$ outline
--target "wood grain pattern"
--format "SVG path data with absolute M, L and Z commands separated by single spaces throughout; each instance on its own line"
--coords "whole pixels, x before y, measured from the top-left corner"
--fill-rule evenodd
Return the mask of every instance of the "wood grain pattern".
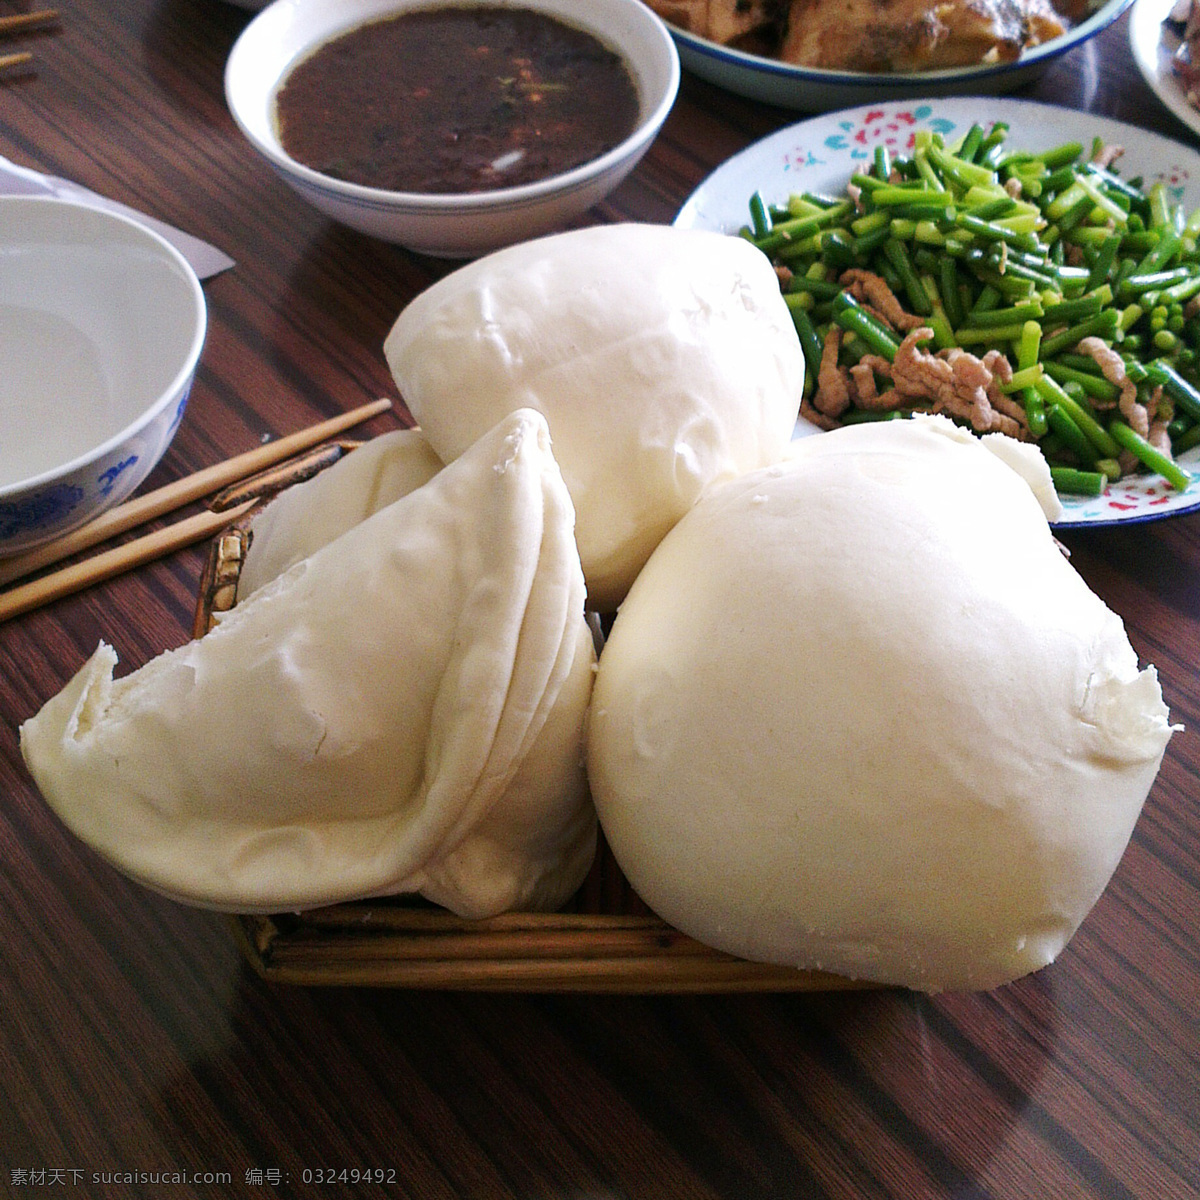
M 45 807 L 21 763 L 16 731 L 105 638 L 130 670 L 189 637 L 205 550 L 197 546 L 0 626 L 0 1194 L 106 1197 L 323 1196 L 475 1198 L 1005 1200 L 1193 1200 L 1200 1195 L 1200 748 L 1200 516 L 1153 525 L 1067 536 L 1074 563 L 1095 590 L 1125 618 L 1136 650 L 1158 666 L 1175 718 L 1183 722 L 1114 881 L 1056 965 L 994 993 L 930 997 L 889 990 L 794 994 L 604 995 L 304 986 L 266 980 L 248 965 L 224 916 L 185 908 L 132 884 L 71 837 Z M 34 63 L 0 78 L 0 155 L 78 180 L 218 243 L 238 265 L 205 284 L 211 327 L 186 419 L 148 489 L 255 445 L 395 391 L 380 350 L 393 319 L 410 297 L 450 268 L 327 224 L 247 152 L 223 104 L 223 60 L 250 14 L 222 0 L 75 0 L 55 27 L 24 37 Z M 685 77 L 679 103 L 645 161 L 591 219 L 669 221 L 687 194 L 725 157 L 796 118 Z M 1188 141 L 1192 135 L 1160 106 L 1132 66 L 1124 19 L 1096 42 L 1069 54 L 1021 94 L 1131 121 Z M 106 1184 L 103 1176 L 126 1172 L 223 1172 L 228 1183 Z M 307 1182 L 328 1169 L 384 1172 L 360 1187 Z M 365 437 L 409 422 L 400 405 L 362 429 Z M 0 16 L 32 9 L 34 3 L 0 0 Z

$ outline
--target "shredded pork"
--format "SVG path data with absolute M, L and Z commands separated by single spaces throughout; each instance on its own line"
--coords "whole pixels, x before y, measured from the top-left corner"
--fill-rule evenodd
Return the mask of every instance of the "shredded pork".
M 893 329 L 898 330 L 908 330 L 923 324 L 919 316 L 906 312 L 886 281 L 876 273 L 858 268 L 850 268 L 839 277 L 839 283 L 857 300 Z
M 1097 337 L 1087 337 L 1080 341 L 1076 348 L 1077 352 L 1092 358 L 1101 369 L 1103 375 L 1111 383 L 1121 389 L 1118 403 L 1119 411 L 1131 428 L 1142 437 L 1148 437 L 1150 422 L 1146 406 L 1139 402 L 1136 384 L 1128 378 L 1122 358 L 1113 348 Z
M 1001 385 L 1012 380 L 1012 366 L 1002 352 L 992 349 L 982 359 L 958 346 L 932 353 L 923 346 L 935 336 L 920 316 L 907 312 L 885 280 L 874 272 L 853 268 L 839 276 L 839 283 L 888 328 L 904 335 L 893 361 L 868 353 L 848 368 L 839 362 L 844 337 L 839 326 L 831 325 L 824 339 L 812 404 L 802 406 L 801 413 L 822 428 L 832 428 L 851 406 L 874 411 L 918 408 L 967 421 L 976 432 L 1001 432 L 1018 439 L 1028 440 L 1027 418 L 1023 407 L 1002 391 Z
M 841 416 L 851 404 L 850 377 L 848 370 L 838 364 L 841 345 L 841 328 L 831 324 L 824 338 L 822 357 L 817 378 L 817 386 L 813 401 L 814 406 L 825 416 L 835 418 Z

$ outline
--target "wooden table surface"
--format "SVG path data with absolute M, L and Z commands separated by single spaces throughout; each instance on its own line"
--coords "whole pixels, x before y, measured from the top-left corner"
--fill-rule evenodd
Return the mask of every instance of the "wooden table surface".
M 1135 649 L 1158 667 L 1173 716 L 1182 722 L 1116 877 L 1058 963 L 992 993 L 928 997 L 896 991 L 738 996 L 536 996 L 288 986 L 264 982 L 242 960 L 225 918 L 173 904 L 126 880 L 68 834 L 40 800 L 20 760 L 15 728 L 66 682 L 103 637 L 131 669 L 189 637 L 202 550 L 185 552 L 0 626 L 0 1194 L 83 1196 L 341 1195 L 488 1198 L 922 1197 L 1163 1200 L 1200 1196 L 1200 692 L 1200 516 L 1066 537 L 1080 573 L 1126 621 Z M 0 153 L 126 201 L 221 245 L 238 265 L 207 283 L 209 335 L 185 421 L 150 487 L 394 390 L 380 346 L 403 304 L 448 268 L 326 223 L 250 155 L 223 104 L 222 63 L 249 14 L 220 0 L 63 0 L 58 28 L 20 39 L 34 62 L 0 79 Z M 647 158 L 593 218 L 669 222 L 692 189 L 724 158 L 797 116 L 745 101 L 685 75 L 677 106 Z M 1196 144 L 1136 73 L 1125 18 L 1018 94 L 1120 118 Z M 376 434 L 402 422 L 399 411 L 365 427 Z M 0 13 L 27 10 L 31 0 L 0 0 Z M 336 1176 L 353 1171 L 372 1181 L 353 1188 Z

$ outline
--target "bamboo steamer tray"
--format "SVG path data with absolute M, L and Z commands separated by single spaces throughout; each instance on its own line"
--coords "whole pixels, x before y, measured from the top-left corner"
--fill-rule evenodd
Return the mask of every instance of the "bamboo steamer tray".
M 828 973 L 750 962 L 702 945 L 655 916 L 627 883 L 601 835 L 592 869 L 570 904 L 555 913 L 509 913 L 485 920 L 467 920 L 417 898 L 399 897 L 344 903 L 297 913 L 232 916 L 233 934 L 245 958 L 261 977 L 277 983 L 513 992 L 682 993 L 808 992 L 855 989 L 863 984 Z M 197 638 L 207 634 L 220 614 L 236 605 L 238 577 L 250 539 L 251 510 L 212 540 L 201 578 L 193 631 Z M 340 442 L 316 450 L 222 494 L 212 506 L 225 509 L 254 496 L 265 498 L 329 465 L 356 443 Z

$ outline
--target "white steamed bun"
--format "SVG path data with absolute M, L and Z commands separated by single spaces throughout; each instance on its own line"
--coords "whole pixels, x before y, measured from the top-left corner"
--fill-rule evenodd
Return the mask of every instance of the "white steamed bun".
M 21 751 L 44 797 L 72 830 L 130 876 L 186 903 L 245 912 L 291 910 L 379 894 L 415 891 L 463 916 L 482 917 L 510 908 L 557 907 L 577 888 L 592 859 L 596 827 L 582 766 L 582 730 L 596 654 L 584 616 L 584 584 L 572 533 L 573 515 L 541 415 L 524 410 L 507 417 L 458 460 L 425 484 L 352 527 L 249 595 L 208 634 L 115 681 L 116 653 L 103 643 L 69 685 L 21 728 Z
M 556 455 L 576 509 L 578 542 L 591 608 L 601 611 L 614 609 L 657 542 L 710 484 L 777 461 L 785 452 L 799 406 L 804 370 L 803 355 L 769 260 L 744 240 L 713 232 L 619 223 L 570 231 L 504 249 L 456 270 L 420 295 L 401 312 L 383 347 L 399 391 L 439 457 L 449 462 L 514 407 L 532 407 L 548 417 Z
M 443 466 L 418 429 L 390 431 L 367 441 L 312 478 L 283 490 L 252 518 L 249 526 L 250 544 L 239 575 L 238 595 L 244 597 L 371 515 L 428 482 Z
M 1029 484 L 973 437 L 939 418 L 842 429 L 797 443 L 788 461 L 713 489 L 666 536 L 631 590 L 602 653 L 589 721 L 589 777 L 604 833 L 632 886 L 665 919 L 703 942 L 737 955 L 926 990 L 989 988 L 1046 965 L 1060 952 L 1113 875 L 1172 731 L 1153 667 L 1141 670 L 1119 619 L 1088 588 L 1057 547 Z

